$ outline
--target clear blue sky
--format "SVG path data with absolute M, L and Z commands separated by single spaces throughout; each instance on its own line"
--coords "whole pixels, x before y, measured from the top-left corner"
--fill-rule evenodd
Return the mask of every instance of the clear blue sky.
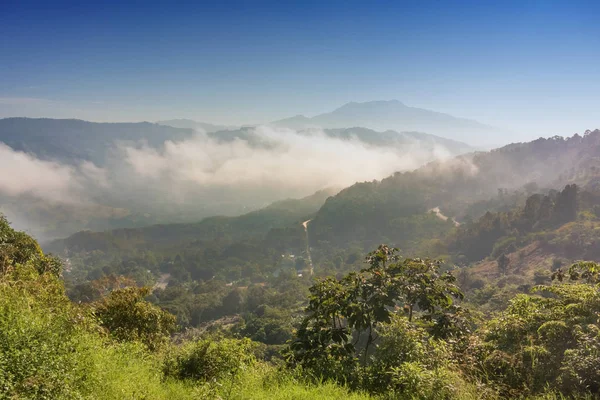
M 126 121 L 188 118 L 217 123 L 259 123 L 299 114 L 312 115 L 328 111 L 349 101 L 397 99 L 409 105 L 427 108 L 525 132 L 526 136 L 569 134 L 600 126 L 600 1 L 319 1 L 225 1 L 185 3 L 169 2 L 84 2 L 88 5 L 45 1 L 35 2 L 4 0 L 0 2 L 0 117 L 15 116 L 73 117 L 103 121 Z

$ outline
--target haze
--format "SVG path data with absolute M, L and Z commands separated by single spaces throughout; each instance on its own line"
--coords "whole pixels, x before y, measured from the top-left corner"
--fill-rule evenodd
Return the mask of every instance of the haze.
M 513 133 L 490 138 L 487 144 L 499 145 L 514 140 L 529 140 L 540 136 L 569 135 L 599 126 L 599 102 L 600 28 L 597 23 L 600 7 L 595 1 L 542 2 L 538 1 L 476 2 L 349 2 L 239 2 L 233 1 L 172 7 L 167 3 L 140 6 L 117 2 L 113 4 L 76 4 L 18 1 L 0 5 L 0 53 L 0 117 L 18 116 L 86 119 L 94 121 L 153 121 L 177 118 L 232 125 L 265 123 L 299 114 L 309 117 L 332 110 L 347 102 L 397 99 L 409 105 L 472 119 Z

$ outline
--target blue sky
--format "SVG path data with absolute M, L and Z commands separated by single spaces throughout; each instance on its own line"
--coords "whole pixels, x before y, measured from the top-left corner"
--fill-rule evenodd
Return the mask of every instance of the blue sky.
M 331 110 L 347 102 L 390 99 L 523 132 L 523 138 L 569 134 L 600 127 L 600 2 L 596 1 L 302 1 L 232 1 L 183 3 L 173 2 L 89 2 L 85 3 L 0 1 L 0 117 L 21 116 L 73 117 L 101 121 L 128 121 L 188 118 L 217 123 L 261 123 L 297 114 L 313 115 Z

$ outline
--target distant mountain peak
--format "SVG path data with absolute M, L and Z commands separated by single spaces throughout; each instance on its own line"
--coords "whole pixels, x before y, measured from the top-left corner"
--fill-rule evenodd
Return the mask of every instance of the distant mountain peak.
M 383 109 L 391 107 L 406 107 L 406 105 L 398 100 L 394 99 L 390 100 L 381 100 L 362 102 L 358 102 L 352 101 L 345 104 L 333 111 L 333 112 L 344 109 L 375 108 L 381 108 Z
M 392 99 L 390 100 L 376 100 L 361 102 L 357 102 L 353 101 L 346 104 L 370 105 L 403 105 L 405 104 L 396 99 Z
M 190 119 L 184 118 L 177 118 L 167 121 L 159 121 L 156 123 L 165 122 L 171 122 L 169 121 L 176 122 L 186 122 L 193 123 L 197 123 L 199 122 Z
M 333 128 L 363 127 L 379 131 L 393 130 L 397 132 L 426 132 L 430 134 L 472 144 L 484 145 L 499 141 L 494 136 L 499 135 L 506 139 L 506 132 L 473 120 L 461 118 L 431 110 L 408 106 L 397 99 L 362 102 L 349 102 L 330 112 L 317 115 L 311 118 L 303 116 L 297 116 L 277 121 L 272 124 L 295 129 L 305 129 L 310 127 Z

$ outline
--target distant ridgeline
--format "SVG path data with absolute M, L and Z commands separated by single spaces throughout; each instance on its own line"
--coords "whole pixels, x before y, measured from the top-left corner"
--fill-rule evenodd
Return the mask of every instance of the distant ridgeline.
M 299 130 L 315 127 L 330 129 L 353 127 L 363 127 L 380 131 L 392 130 L 399 132 L 426 132 L 455 140 L 479 145 L 484 144 L 486 138 L 496 136 L 506 136 L 507 132 L 475 121 L 425 109 L 408 106 L 397 100 L 390 101 L 350 102 L 330 112 L 311 117 L 300 115 L 273 122 L 273 125 L 286 127 Z
M 0 120 L 0 141 L 15 150 L 34 154 L 40 159 L 59 161 L 65 163 L 79 163 L 83 161 L 93 162 L 97 166 L 104 166 L 117 142 L 137 142 L 142 140 L 154 147 L 160 146 L 167 140 L 182 140 L 192 136 L 195 132 L 191 129 L 182 129 L 145 122 L 135 123 L 98 123 L 72 119 L 58 119 L 6 118 Z
M 15 150 L 34 154 L 42 159 L 73 163 L 89 161 L 98 166 L 104 166 L 118 142 L 135 143 L 142 141 L 151 147 L 160 148 L 167 140 L 180 141 L 191 137 L 199 132 L 204 133 L 218 141 L 244 140 L 254 146 L 268 146 L 270 142 L 254 132 L 254 127 L 238 128 L 199 123 L 192 121 L 180 120 L 164 121 L 157 124 L 147 122 L 131 123 L 98 123 L 72 119 L 58 119 L 6 118 L 0 120 L 0 141 Z M 392 131 L 378 132 L 369 129 L 356 127 L 357 128 L 328 129 L 324 131 L 326 135 L 344 140 L 354 138 L 365 143 L 378 146 L 395 147 L 418 144 L 424 149 L 433 149 L 433 145 L 445 148 L 451 156 L 473 150 L 470 146 L 464 143 L 420 132 L 406 132 L 400 133 Z M 316 133 L 311 129 L 305 129 L 302 133 L 308 135 Z

